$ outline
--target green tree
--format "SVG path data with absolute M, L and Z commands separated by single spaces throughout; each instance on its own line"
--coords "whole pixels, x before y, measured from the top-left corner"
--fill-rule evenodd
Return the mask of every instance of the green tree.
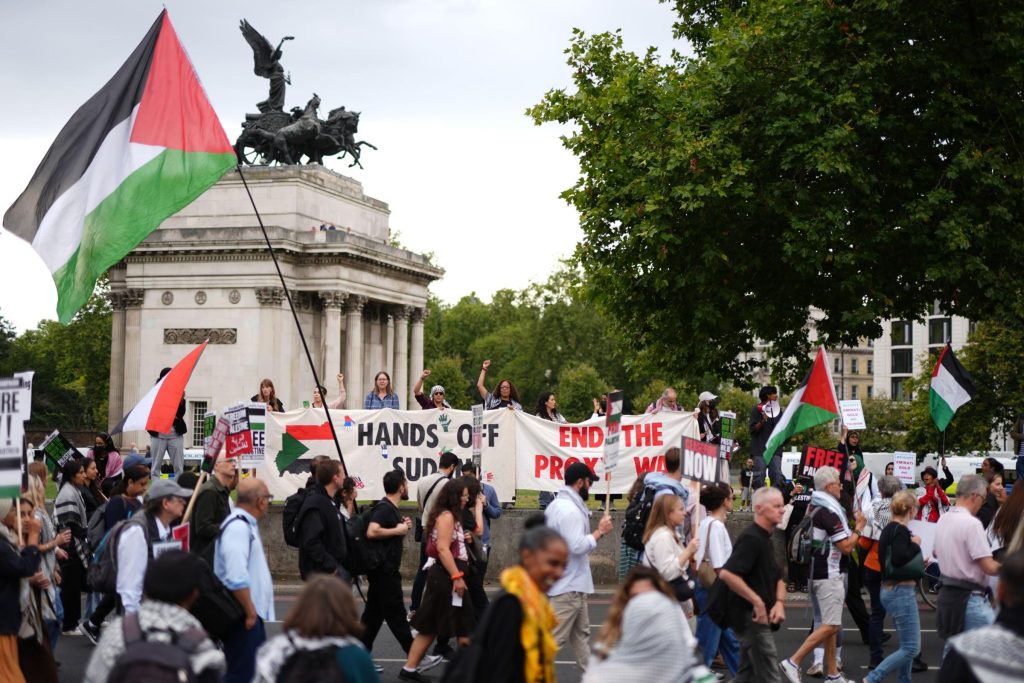
M 536 122 L 572 124 L 563 144 L 580 160 L 581 179 L 562 195 L 578 210 L 584 235 L 575 255 L 586 274 L 590 296 L 624 329 L 633 356 L 658 368 L 731 376 L 746 384 L 754 362 L 740 359 L 759 340 L 769 343 L 779 375 L 796 376 L 793 360 L 806 358 L 809 344 L 805 326 L 812 305 L 825 312 L 816 332 L 827 345 L 879 337 L 881 318 L 916 318 L 936 300 L 949 314 L 1024 321 L 1019 263 L 1024 259 L 1024 241 L 1013 239 L 1024 211 L 1024 98 L 1019 55 L 1024 44 L 1024 11 L 1016 1 L 933 4 L 892 1 L 790 3 L 783 0 L 677 0 L 676 34 L 692 41 L 696 57 L 627 52 L 618 33 L 587 36 L 577 30 L 567 52 L 574 88 L 550 91 L 529 113 Z
M 559 412 L 570 422 L 579 422 L 588 419 L 593 412 L 593 400 L 608 390 L 608 385 L 595 368 L 584 363 L 563 368 L 559 376 L 559 382 L 554 391 Z M 533 405 L 525 407 L 529 410 L 533 409 Z
M 908 410 L 907 402 L 883 398 L 873 397 L 861 400 L 863 407 L 867 428 L 863 430 L 861 442 L 863 447 L 871 451 L 901 451 L 906 450 L 906 437 Z
M 433 361 L 429 367 L 431 374 L 424 383 L 422 391 L 429 399 L 431 387 L 435 385 L 440 385 L 444 387 L 446 392 L 446 398 L 453 408 L 464 410 L 469 409 L 472 404 L 480 402 L 480 398 L 475 386 L 475 382 L 471 382 L 462 371 L 463 360 L 459 357 L 443 356 Z

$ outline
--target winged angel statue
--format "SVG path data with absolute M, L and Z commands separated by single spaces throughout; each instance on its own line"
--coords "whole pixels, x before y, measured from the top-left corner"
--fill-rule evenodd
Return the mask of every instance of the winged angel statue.
M 277 47 L 273 48 L 267 38 L 254 29 L 248 21 L 243 19 L 240 24 L 240 29 L 245 39 L 252 48 L 254 56 L 254 72 L 257 76 L 270 79 L 270 89 L 268 98 L 257 105 L 261 113 L 274 112 L 282 112 L 285 101 L 285 86 L 290 84 L 290 78 L 286 76 L 284 70 L 279 61 L 282 56 L 282 46 L 285 41 L 294 40 L 293 36 L 286 36 L 282 38 Z

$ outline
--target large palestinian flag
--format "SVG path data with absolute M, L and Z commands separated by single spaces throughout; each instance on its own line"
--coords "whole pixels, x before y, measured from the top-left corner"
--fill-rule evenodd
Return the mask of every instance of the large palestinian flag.
M 201 355 L 208 345 L 208 341 L 204 341 L 161 377 L 152 388 L 110 432 L 111 434 L 144 430 L 165 433 L 170 432 L 188 382 Z
M 954 355 L 951 346 L 947 343 L 940 354 L 932 375 L 930 390 L 930 410 L 932 418 L 939 431 L 945 430 L 958 408 L 972 399 L 977 391 L 970 375 Z
M 32 244 L 52 273 L 58 293 L 58 318 L 66 324 L 88 300 L 99 277 L 128 253 L 167 218 L 194 200 L 236 163 L 232 147 L 164 10 L 137 48 L 109 82 L 71 117 L 41 162 L 27 188 L 4 215 L 4 227 Z
M 840 413 L 839 406 L 831 376 L 828 360 L 824 347 L 819 347 L 814 363 L 770 435 L 763 456 L 766 462 L 770 461 L 772 454 L 792 435 L 823 423 L 836 419 Z

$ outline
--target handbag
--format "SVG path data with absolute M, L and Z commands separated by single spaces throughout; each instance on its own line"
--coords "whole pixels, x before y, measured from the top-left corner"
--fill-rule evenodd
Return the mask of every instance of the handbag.
M 677 600 L 681 603 L 694 598 L 694 582 L 685 576 L 681 576 L 669 581 L 669 584 L 672 588 Z
M 714 583 L 717 578 L 717 573 L 714 568 L 709 559 L 710 553 L 709 541 L 710 535 L 710 529 L 714 522 L 713 521 L 708 523 L 704 546 L 704 554 L 697 571 L 697 578 L 701 586 L 705 589 L 709 589 Z
M 925 577 L 925 567 L 923 557 L 919 551 L 910 561 L 899 567 L 894 567 L 892 563 L 891 548 L 887 548 L 888 551 L 885 557 L 883 578 L 890 581 L 896 581 L 917 580 Z

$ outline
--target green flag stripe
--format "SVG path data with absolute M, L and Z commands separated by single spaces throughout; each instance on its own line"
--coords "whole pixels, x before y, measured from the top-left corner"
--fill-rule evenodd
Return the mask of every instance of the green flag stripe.
M 187 152 L 167 149 L 127 177 L 121 185 L 86 216 L 81 242 L 72 257 L 53 274 L 58 294 L 58 318 L 66 324 L 88 300 L 99 277 L 126 255 L 167 218 L 186 206 L 218 180 L 224 173 L 236 164 L 235 155 Z
M 806 403 L 802 403 L 798 406 L 788 408 L 796 411 L 783 430 L 774 434 L 767 444 L 763 456 L 766 463 L 770 461 L 772 455 L 788 438 L 797 433 L 834 419 L 839 415 L 831 411 Z
M 937 391 L 934 388 L 930 390 L 930 413 L 937 428 L 940 432 L 945 430 L 953 417 L 955 412 Z

